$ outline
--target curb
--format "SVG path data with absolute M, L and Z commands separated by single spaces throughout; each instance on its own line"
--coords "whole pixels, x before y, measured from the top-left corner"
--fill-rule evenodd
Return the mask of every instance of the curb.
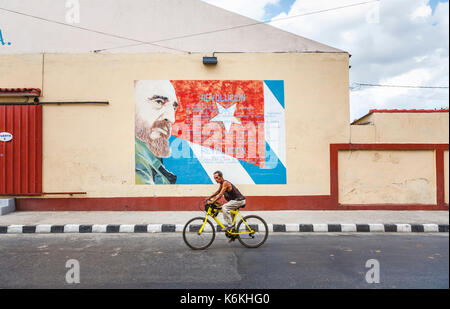
M 183 231 L 184 225 L 176 224 L 134 224 L 82 225 L 78 224 L 52 225 L 45 224 L 43 225 L 16 225 L 0 226 L 0 234 L 37 234 L 60 233 L 174 233 Z M 332 232 L 341 232 L 345 233 L 350 232 L 384 232 L 415 233 L 449 233 L 449 224 L 268 224 L 269 232 Z M 221 227 L 216 225 L 215 227 L 218 232 L 224 231 Z
M 5 199 L 0 199 L 0 216 L 2 216 L 11 213 L 15 211 L 15 199 L 13 198 L 9 198 Z

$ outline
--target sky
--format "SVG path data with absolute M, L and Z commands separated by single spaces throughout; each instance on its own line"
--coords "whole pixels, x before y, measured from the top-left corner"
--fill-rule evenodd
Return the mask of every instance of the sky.
M 449 108 L 449 89 L 402 88 L 357 86 L 362 83 L 386 85 L 448 87 L 449 83 L 449 2 L 441 0 L 382 0 L 359 5 L 290 19 L 270 22 L 271 25 L 296 34 L 346 51 L 350 53 L 350 120 L 352 121 L 368 113 L 370 109 L 434 109 Z M 260 21 L 266 21 L 370 1 L 368 0 L 201 0 L 206 2 Z

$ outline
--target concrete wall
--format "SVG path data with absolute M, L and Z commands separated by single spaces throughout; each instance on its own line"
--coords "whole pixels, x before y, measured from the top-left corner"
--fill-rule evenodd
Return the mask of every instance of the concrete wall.
M 84 197 L 194 197 L 209 195 L 216 187 L 209 185 L 135 185 L 134 140 L 134 80 L 285 80 L 286 119 L 287 185 L 239 185 L 244 195 L 254 197 L 274 197 L 264 209 L 339 209 L 340 205 L 333 202 L 335 195 L 330 197 L 330 144 L 448 144 L 449 113 L 373 113 L 356 122 L 363 125 L 349 125 L 348 53 L 318 53 L 272 54 L 252 53 L 247 54 L 218 54 L 219 64 L 214 67 L 203 66 L 200 54 L 181 55 L 171 54 L 84 54 L 8 55 L 0 56 L 0 87 L 35 87 L 43 89 L 41 101 L 109 101 L 110 105 L 69 105 L 63 106 L 45 105 L 43 115 L 43 192 L 88 192 Z M 437 203 L 436 154 L 434 150 L 342 150 L 338 152 L 337 199 L 341 205 L 395 205 L 425 205 L 424 210 Z M 445 204 L 449 202 L 449 152 L 444 151 Z M 24 98 L 0 98 L 0 101 L 20 101 Z M 119 200 L 115 209 L 122 209 L 127 201 Z M 46 202 L 42 200 L 32 209 L 42 209 Z M 63 198 L 57 205 L 62 208 L 66 203 Z M 66 197 L 46 194 L 45 198 Z M 83 208 L 88 209 L 99 200 L 94 201 Z
M 339 154 L 339 202 L 342 204 L 390 204 L 436 204 L 436 184 L 434 151 L 384 151 L 361 150 L 357 151 L 341 151 Z
M 43 93 L 42 101 L 110 101 L 109 105 L 103 106 L 89 105 L 43 106 L 43 192 L 87 192 L 86 197 L 196 196 L 210 194 L 215 187 L 206 185 L 187 186 L 179 185 L 134 185 L 134 80 L 158 80 L 162 79 L 183 80 L 266 80 L 285 80 L 287 175 L 287 185 L 240 185 L 243 194 L 251 196 L 330 195 L 330 167 L 329 144 L 349 142 L 349 128 L 348 53 L 257 54 L 218 54 L 219 64 L 215 67 L 207 67 L 202 64 L 202 54 L 183 55 L 169 54 L 46 54 L 43 60 L 43 55 L 0 55 L 0 87 L 42 87 Z
M 376 112 L 366 117 L 364 117 L 356 123 L 369 123 L 371 124 L 361 125 L 356 124 L 351 126 L 351 142 L 356 143 L 444 143 L 448 144 L 449 140 L 449 112 L 433 112 L 419 113 L 415 112 L 409 113 L 405 112 L 395 113 L 381 113 Z
M 369 150 L 339 151 L 339 202 L 345 204 L 436 204 L 436 155 L 434 150 L 419 151 L 411 149 L 412 150 Z M 378 144 L 448 144 L 449 138 L 449 116 L 448 112 L 375 112 L 361 119 L 351 126 L 351 143 Z M 448 151 L 444 152 L 445 203 L 448 204 Z

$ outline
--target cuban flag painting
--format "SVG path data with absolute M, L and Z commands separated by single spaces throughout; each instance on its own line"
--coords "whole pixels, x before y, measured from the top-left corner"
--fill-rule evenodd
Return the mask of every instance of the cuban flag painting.
M 157 156 L 157 169 L 153 168 L 154 176 L 161 175 L 165 181 L 159 181 L 154 177 L 154 183 L 181 184 L 215 184 L 213 175 L 214 171 L 221 171 L 225 179 L 235 184 L 286 184 L 286 152 L 284 80 L 169 80 L 165 84 L 160 81 L 146 81 L 153 85 L 145 89 L 158 89 L 157 84 L 169 88 L 177 97 L 171 101 L 170 95 L 161 95 L 164 91 L 152 90 L 154 94 L 147 96 L 156 99 L 161 98 L 170 105 L 165 111 L 165 116 L 160 118 L 170 122 L 170 136 L 166 135 L 170 151 L 166 151 L 164 155 Z M 157 121 L 156 131 L 164 133 L 163 122 Z M 138 166 L 136 162 L 136 174 L 138 178 Z

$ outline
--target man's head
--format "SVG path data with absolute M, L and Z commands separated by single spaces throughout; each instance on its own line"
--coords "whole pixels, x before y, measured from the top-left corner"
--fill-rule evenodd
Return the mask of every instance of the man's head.
M 216 171 L 213 175 L 216 182 L 219 183 L 223 183 L 224 179 L 223 180 L 223 175 L 221 171 Z
M 171 134 L 171 127 L 175 120 L 175 112 L 178 106 L 175 90 L 170 81 L 139 81 L 135 82 L 136 108 L 135 115 L 135 133 L 138 138 L 144 142 L 157 157 L 166 157 L 170 156 L 170 147 L 168 141 Z

